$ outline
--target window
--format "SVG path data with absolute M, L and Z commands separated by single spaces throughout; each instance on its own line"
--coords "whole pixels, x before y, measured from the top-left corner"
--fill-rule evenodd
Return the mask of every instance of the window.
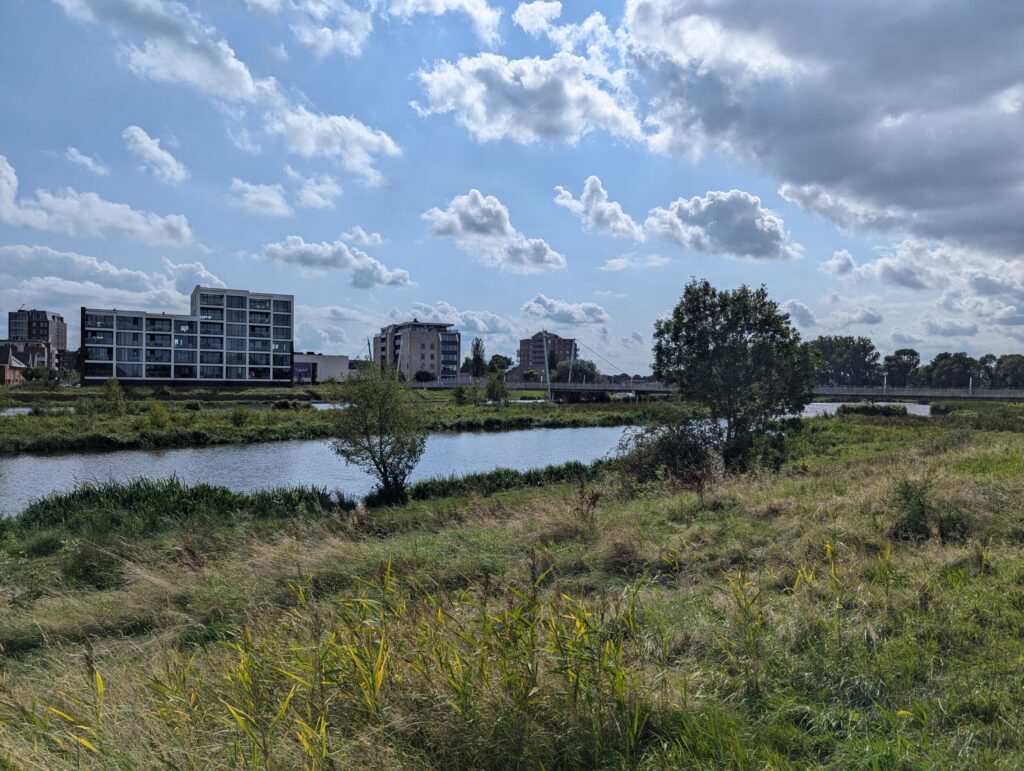
M 174 332 L 177 334 L 181 334 L 194 335 L 196 332 L 196 321 L 176 320 L 174 323 Z
M 275 354 L 272 358 L 272 362 L 275 367 L 287 367 L 291 365 L 291 359 L 290 355 L 283 355 Z
M 243 352 L 230 352 L 225 354 L 225 363 L 228 365 L 245 365 L 247 362 L 247 355 Z
M 226 326 L 226 335 L 233 337 L 245 337 L 247 333 L 247 329 L 245 324 L 229 323 Z
M 195 364 L 197 361 L 197 352 L 194 350 L 174 350 L 174 362 L 177 364 Z
M 139 362 L 143 361 L 143 353 L 141 348 L 118 348 L 116 352 L 116 360 L 119 362 Z
M 269 325 L 271 322 L 271 314 L 269 313 L 250 312 L 249 317 L 249 322 L 252 324 L 264 324 Z
M 227 295 L 227 308 L 232 309 L 245 309 L 247 306 L 247 297 L 240 295 Z
M 200 366 L 199 371 L 200 369 L 199 375 L 201 379 L 221 379 L 223 376 L 223 368 L 218 366 L 217 367 L 211 366 Z
M 223 354 L 218 351 L 200 351 L 200 364 L 223 364 Z
M 197 375 L 197 368 L 193 365 L 176 365 L 174 369 L 174 376 L 177 378 L 195 379 Z
M 118 331 L 116 334 L 116 342 L 118 346 L 143 346 L 143 336 L 141 332 L 134 332 Z
M 249 338 L 261 338 L 270 339 L 270 328 L 266 326 L 249 326 Z
M 114 333 L 111 331 L 89 331 L 83 334 L 84 339 L 83 342 L 87 345 L 112 345 L 114 341 Z
M 212 322 L 202 322 L 200 325 L 200 334 L 207 335 L 223 335 L 224 328 L 222 323 Z
M 171 368 L 170 364 L 145 364 L 145 376 L 148 378 L 171 379 Z
M 233 351 L 244 351 L 247 349 L 246 340 L 244 339 L 228 338 L 226 341 L 226 350 Z
M 223 307 L 224 303 L 224 294 L 200 293 L 199 298 L 199 304 L 202 305 L 216 306 Z
M 200 338 L 200 348 L 207 350 L 223 350 L 223 338 L 217 337 L 204 337 L 206 336 Z
M 426 349 L 426 345 L 425 343 L 421 343 L 421 350 L 425 350 Z
M 146 331 L 155 332 L 172 332 L 172 320 L 168 318 L 147 318 L 145 327 Z
M 143 368 L 141 363 L 118 363 L 115 368 L 115 377 L 120 378 L 139 378 L 143 376 Z
M 242 380 L 246 379 L 246 368 L 243 366 L 228 366 L 226 369 L 226 379 L 233 380 Z
M 216 309 L 202 308 L 199 315 L 201 320 L 208 321 L 223 321 L 224 317 L 224 310 Z
M 197 346 L 197 337 L 194 335 L 175 335 L 174 337 L 173 344 L 175 348 L 182 348 L 195 349 Z
M 226 321 L 234 323 L 247 323 L 248 313 L 244 310 L 228 310 L 226 314 Z
M 114 319 L 113 315 L 92 314 L 86 314 L 85 321 L 86 327 L 106 329 L 113 329 L 114 325 Z
M 286 353 L 292 351 L 292 344 L 290 340 L 284 341 L 274 340 L 272 348 L 273 352 L 278 353 Z
M 171 343 L 172 339 L 170 334 L 152 334 L 146 333 L 146 347 L 171 347 Z
M 168 349 L 146 349 L 145 362 L 164 363 L 171 363 L 172 352 Z
M 87 346 L 85 351 L 87 360 L 100 361 L 113 361 L 113 348 Z
M 249 379 L 254 380 L 269 380 L 271 371 L 269 367 L 254 367 L 250 369 L 249 375 L 250 375 Z
M 84 367 L 84 373 L 85 377 L 97 377 L 108 378 L 112 377 L 113 367 L 112 363 L 91 363 L 87 362 Z
M 291 327 L 274 327 L 273 336 L 274 340 L 292 340 L 292 331 Z
M 275 368 L 273 371 L 273 379 L 276 380 L 289 381 L 292 379 L 292 375 L 291 370 L 287 368 L 281 369 Z
M 268 298 L 256 298 L 250 297 L 249 302 L 249 306 L 250 310 L 269 311 L 271 310 L 271 300 Z
M 136 316 L 117 316 L 116 322 L 118 330 L 130 330 L 141 331 L 142 329 L 142 317 Z
M 249 365 L 261 365 L 265 366 L 270 364 L 270 355 L 268 354 L 251 353 L 249 356 Z
M 254 339 L 249 341 L 249 350 L 257 352 L 269 352 L 271 348 L 271 344 L 268 340 Z
M 435 343 L 431 343 L 430 345 L 430 349 L 433 350 L 435 350 Z
M 273 311 L 276 313 L 291 313 L 291 302 L 287 300 L 273 300 Z
M 275 326 L 285 326 L 290 327 L 292 323 L 290 314 L 285 314 L 275 313 L 273 316 L 273 322 Z

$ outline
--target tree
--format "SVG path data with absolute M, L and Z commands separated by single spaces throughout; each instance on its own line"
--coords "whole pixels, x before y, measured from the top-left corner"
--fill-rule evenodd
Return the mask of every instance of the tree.
M 800 413 L 813 397 L 814 372 L 811 352 L 778 304 L 769 298 L 766 287 L 752 289 L 744 285 L 736 290 L 719 292 L 706 281 L 693 279 L 685 288 L 683 296 L 668 318 L 655 321 L 654 375 L 663 382 L 674 384 L 682 395 L 706 406 L 712 420 L 725 422 L 724 456 L 730 465 L 745 465 L 757 436 L 769 434 L 773 419 Z
M 548 352 L 547 357 L 547 361 L 549 377 L 552 377 L 557 369 L 560 361 L 557 351 L 552 348 Z
M 920 356 L 915 349 L 904 348 L 896 350 L 893 354 L 888 355 L 884 358 L 883 367 L 887 377 L 886 381 L 889 386 L 902 387 L 910 385 L 914 374 L 920 365 Z
M 512 366 L 513 362 L 512 358 L 499 354 L 494 354 L 490 359 L 488 365 L 488 372 L 504 372 Z
M 1024 388 L 1024 355 L 1016 354 L 999 356 L 995 369 L 997 386 L 1007 388 Z
M 488 380 L 486 388 L 486 397 L 489 401 L 496 402 L 504 402 L 508 400 L 509 392 L 508 387 L 499 373 L 492 373 Z
M 104 383 L 103 392 L 103 399 L 106 410 L 109 414 L 116 415 L 123 415 L 125 411 L 126 407 L 125 397 L 123 389 L 119 381 L 115 379 L 109 379 Z
M 820 336 L 809 344 L 818 356 L 819 362 L 817 380 L 820 385 L 868 385 L 880 383 L 881 378 L 879 363 L 880 355 L 872 341 L 866 337 L 840 336 Z
M 981 387 L 988 388 L 996 387 L 997 379 L 996 371 L 997 357 L 993 354 L 985 354 L 978 359 L 978 366 L 980 382 L 975 384 Z
M 585 383 L 607 382 L 607 377 L 599 373 L 596 364 L 592 361 L 584 359 L 576 359 L 572 361 L 562 361 L 551 373 L 552 382 L 569 382 L 570 371 L 573 383 Z
M 541 380 L 541 376 L 536 370 L 532 369 L 528 369 L 523 372 L 522 376 L 522 380 L 526 382 L 537 382 Z
M 422 456 L 425 447 L 426 433 L 420 421 L 420 412 L 411 392 L 398 378 L 394 367 L 380 369 L 374 366 L 361 368 L 359 376 L 331 389 L 331 400 L 346 404 L 347 408 L 329 411 L 335 438 L 331 448 L 345 460 L 378 479 L 380 499 L 387 503 L 397 503 L 404 500 L 407 480 Z
M 436 376 L 432 373 L 428 371 L 424 370 L 418 370 L 414 376 L 414 381 L 422 383 L 427 382 L 431 382 L 436 380 Z
M 486 372 L 487 368 L 484 344 L 481 338 L 478 337 L 473 339 L 471 347 L 470 362 L 470 373 L 473 378 L 481 378 Z
M 968 388 L 974 377 L 976 385 L 980 377 L 979 362 L 964 352 L 952 353 L 944 352 L 937 355 L 930 364 L 930 386 L 937 388 Z

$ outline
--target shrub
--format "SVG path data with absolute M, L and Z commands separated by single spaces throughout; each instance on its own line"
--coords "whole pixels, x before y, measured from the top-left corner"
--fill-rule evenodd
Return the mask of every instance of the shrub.
M 241 427 L 247 424 L 249 420 L 249 410 L 243 407 L 239 406 L 231 410 L 230 421 L 234 427 Z
M 149 406 L 147 417 L 149 423 L 152 428 L 160 430 L 169 427 L 171 423 L 171 416 L 167 408 L 162 404 L 158 402 L 154 402 Z
M 464 405 L 467 401 L 467 392 L 464 386 L 459 385 L 454 388 L 452 393 L 454 402 L 457 405 Z
M 64 576 L 77 586 L 105 589 L 115 588 L 124 582 L 123 560 L 108 550 L 90 542 L 78 542 L 70 545 L 61 563 L 61 571 Z
M 109 379 L 104 383 L 103 392 L 103 399 L 106 412 L 112 415 L 121 415 L 125 413 L 125 398 L 123 389 L 120 383 L 115 379 Z
M 931 507 L 927 499 L 929 488 L 928 483 L 909 480 L 902 480 L 897 483 L 894 495 L 894 504 L 897 514 L 892 533 L 893 537 L 902 540 L 927 540 L 931 535 Z
M 701 496 L 708 485 L 722 476 L 724 435 L 718 423 L 689 416 L 677 416 L 661 424 L 628 431 L 619 442 L 617 466 L 635 481 L 648 482 L 667 476 L 698 492 Z
M 882 404 L 869 403 L 865 404 L 844 404 L 839 406 L 836 412 L 838 416 L 855 415 L 879 416 L 884 417 L 905 417 L 908 413 L 906 407 L 902 405 L 890 404 Z
M 191 400 L 184 403 L 183 408 L 190 411 L 203 411 L 202 403 L 198 400 Z

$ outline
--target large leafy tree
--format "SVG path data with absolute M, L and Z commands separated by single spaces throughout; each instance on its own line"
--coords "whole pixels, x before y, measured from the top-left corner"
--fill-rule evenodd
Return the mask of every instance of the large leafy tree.
M 513 359 L 507 356 L 500 354 L 493 354 L 488 363 L 488 371 L 492 373 L 497 372 L 502 373 L 509 369 L 513 363 Z
M 980 366 L 978 361 L 964 352 L 951 353 L 944 352 L 937 355 L 930 364 L 930 386 L 938 388 L 967 388 L 974 378 L 974 385 L 980 385 Z
M 911 384 L 913 376 L 920 365 L 920 355 L 915 349 L 903 348 L 895 351 L 884 358 L 883 367 L 887 377 L 887 384 L 891 386 L 903 387 Z
M 881 371 L 879 365 L 880 354 L 871 340 L 866 337 L 840 336 L 822 336 L 809 343 L 818 356 L 818 370 L 817 379 L 820 384 L 837 385 L 869 385 L 879 383 L 881 379 Z
M 420 420 L 420 411 L 409 388 L 399 379 L 394 368 L 388 367 L 382 370 L 372 366 L 362 367 L 357 376 L 334 388 L 331 398 L 347 407 L 329 411 L 335 437 L 332 449 L 345 460 L 377 478 L 381 499 L 390 504 L 404 500 L 408 478 L 420 459 L 425 448 L 426 434 Z
M 483 340 L 478 337 L 473 339 L 471 346 L 471 351 L 469 361 L 470 374 L 475 378 L 483 377 L 487 371 L 487 363 L 485 357 L 485 349 Z
M 999 357 L 995 367 L 995 379 L 997 387 L 1016 388 L 1024 388 L 1024 356 L 1017 354 L 1007 354 Z
M 809 347 L 801 342 L 799 334 L 788 317 L 768 295 L 766 287 L 752 288 L 745 285 L 730 291 L 718 291 L 705 280 L 693 279 L 685 288 L 683 295 L 669 317 L 655 322 L 654 373 L 660 381 L 675 385 L 681 394 L 706 406 L 712 418 L 724 424 L 726 455 L 729 461 L 741 461 L 757 435 L 770 432 L 772 420 L 800 412 L 813 398 L 814 368 Z

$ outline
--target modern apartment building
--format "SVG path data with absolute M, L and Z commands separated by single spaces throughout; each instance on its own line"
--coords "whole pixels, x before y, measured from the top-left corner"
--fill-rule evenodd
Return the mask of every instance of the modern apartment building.
M 461 336 L 459 331 L 454 329 L 452 324 L 426 323 L 414 318 L 411 322 L 391 325 L 382 328 L 373 340 L 373 358 L 376 363 L 393 365 L 409 381 L 414 381 L 418 372 L 425 372 L 437 379 L 457 378 L 461 356 Z
M 521 339 L 519 343 L 519 363 L 517 369 L 524 371 L 531 369 L 543 374 L 547 361 L 554 360 L 560 362 L 578 358 L 578 351 L 575 339 L 561 337 L 551 332 L 541 331 L 529 338 Z
M 55 350 L 62 351 L 67 349 L 67 325 L 62 315 L 42 310 L 19 309 L 21 310 L 8 312 L 8 339 L 13 342 L 44 342 L 50 344 Z
M 92 385 L 114 377 L 126 384 L 276 385 L 290 385 L 292 380 L 294 296 L 196 286 L 191 295 L 191 312 L 187 315 L 87 308 L 81 310 L 83 383 Z

